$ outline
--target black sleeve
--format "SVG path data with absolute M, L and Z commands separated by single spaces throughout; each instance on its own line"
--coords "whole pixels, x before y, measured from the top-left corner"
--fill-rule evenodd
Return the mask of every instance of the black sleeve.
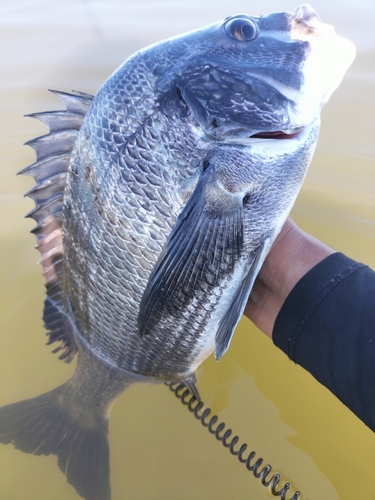
M 273 331 L 273 342 L 294 361 L 310 372 L 314 377 L 334 394 L 368 426 L 375 432 L 375 272 L 366 266 L 354 261 L 340 253 L 335 253 L 326 258 L 305 275 L 291 291 L 277 317 Z

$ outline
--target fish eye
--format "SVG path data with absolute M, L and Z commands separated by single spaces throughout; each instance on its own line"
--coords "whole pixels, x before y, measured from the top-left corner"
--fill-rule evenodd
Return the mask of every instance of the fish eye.
M 258 35 L 257 27 L 253 22 L 248 19 L 244 18 L 233 18 L 227 22 L 224 26 L 227 35 L 233 39 L 240 41 L 250 41 L 255 39 Z

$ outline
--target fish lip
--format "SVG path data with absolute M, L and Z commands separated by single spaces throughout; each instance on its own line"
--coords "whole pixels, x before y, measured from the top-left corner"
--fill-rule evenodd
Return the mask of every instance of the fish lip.
M 240 144 L 245 140 L 247 144 L 251 141 L 285 141 L 295 139 L 299 139 L 307 127 L 315 121 L 315 119 L 307 125 L 300 125 L 288 129 L 280 127 L 272 130 L 258 129 L 254 129 L 242 127 L 241 130 L 235 129 L 230 130 L 226 132 L 217 133 L 217 129 L 211 130 L 203 129 L 203 133 L 207 140 L 222 143 L 231 143 Z
M 271 131 L 260 131 L 256 133 L 248 137 L 251 138 L 258 138 L 266 140 L 288 140 L 298 138 L 301 134 L 305 128 L 305 126 L 301 126 L 295 128 L 291 130 L 281 130 Z
M 245 146 L 249 146 L 259 144 L 277 144 L 281 146 L 294 141 L 303 141 L 305 136 L 309 134 L 315 125 L 320 123 L 320 120 L 317 118 L 311 122 L 303 126 L 294 129 L 293 133 L 284 133 L 284 130 L 280 136 L 274 135 L 270 135 L 267 137 L 263 137 L 259 135 L 264 133 L 261 131 L 256 132 L 256 133 L 246 137 L 231 137 L 223 138 L 220 142 L 224 144 L 234 144 Z M 268 130 L 264 134 L 270 133 Z

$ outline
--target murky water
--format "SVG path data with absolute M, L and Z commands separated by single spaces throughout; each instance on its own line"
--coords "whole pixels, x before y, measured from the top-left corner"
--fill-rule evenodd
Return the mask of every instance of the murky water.
M 27 140 L 45 132 L 43 125 L 21 116 L 26 113 L 62 107 L 59 101 L 45 89 L 78 90 L 94 93 L 111 72 L 131 53 L 148 44 L 239 12 L 254 14 L 295 8 L 296 0 L 251 2 L 242 0 L 222 1 L 197 0 L 133 1 L 16 0 L 1 3 L 1 82 L 0 255 L 1 281 L 0 285 L 1 405 L 35 396 L 54 387 L 68 379 L 74 368 L 59 362 L 46 346 L 41 317 L 44 288 L 33 235 L 28 234 L 34 223 L 22 216 L 34 207 L 32 202 L 21 195 L 33 186 L 32 179 L 14 176 L 17 171 L 34 161 L 33 150 L 21 145 Z M 296 366 L 247 320 L 242 320 L 230 349 L 219 364 L 209 358 L 198 371 L 198 382 L 203 398 L 253 449 L 302 492 L 302 498 L 312 500 L 374 500 L 373 481 L 375 473 L 375 435 L 302 368 Z M 374 91 L 375 77 L 374 0 L 318 1 L 312 3 L 323 20 L 335 25 L 337 32 L 351 38 L 357 45 L 358 55 L 344 82 L 324 110 L 321 136 L 316 154 L 292 215 L 304 229 L 353 258 L 375 267 L 375 238 Z M 255 499 L 271 498 L 270 493 L 203 429 L 165 387 L 136 385 L 123 394 L 112 410 L 110 430 L 112 500 Z M 10 446 L 0 446 L 0 500 L 74 500 L 79 498 L 56 466 L 56 457 L 37 457 L 21 453 Z

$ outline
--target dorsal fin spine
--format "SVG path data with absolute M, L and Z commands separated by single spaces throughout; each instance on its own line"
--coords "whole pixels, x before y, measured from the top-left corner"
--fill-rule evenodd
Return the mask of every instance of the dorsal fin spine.
M 67 171 L 70 159 L 70 152 L 64 152 L 59 154 L 52 156 L 41 161 L 36 162 L 18 172 L 19 175 L 28 175 L 34 178 L 37 183 L 42 180 L 47 176 L 53 175 L 53 173 L 57 173 L 61 172 L 63 173 Z
M 64 103 L 66 107 L 68 112 L 70 112 L 84 116 L 85 116 L 93 98 L 92 95 L 76 91 L 72 91 L 71 93 L 50 89 L 48 90 L 61 98 Z
M 71 152 L 75 143 L 77 135 L 77 129 L 65 129 L 49 133 L 26 142 L 25 144 L 31 147 L 35 150 L 37 157 L 37 162 L 63 152 Z
M 24 195 L 34 199 L 35 207 L 25 216 L 36 219 L 37 225 L 32 231 L 37 239 L 36 247 L 41 253 L 40 263 L 43 267 L 43 274 L 46 281 L 47 295 L 43 317 L 49 336 L 48 344 L 58 341 L 62 343 L 52 352 L 63 351 L 59 358 L 67 362 L 72 360 L 77 349 L 70 323 L 64 311 L 63 241 L 61 224 L 66 177 L 72 152 L 80 128 L 94 96 L 76 91 L 69 93 L 53 90 L 50 91 L 61 98 L 67 109 L 47 112 L 33 113 L 28 116 L 39 120 L 49 128 L 49 133 L 29 141 L 25 144 L 34 149 L 37 157 L 36 162 L 20 171 L 18 174 L 31 175 L 37 184 Z

